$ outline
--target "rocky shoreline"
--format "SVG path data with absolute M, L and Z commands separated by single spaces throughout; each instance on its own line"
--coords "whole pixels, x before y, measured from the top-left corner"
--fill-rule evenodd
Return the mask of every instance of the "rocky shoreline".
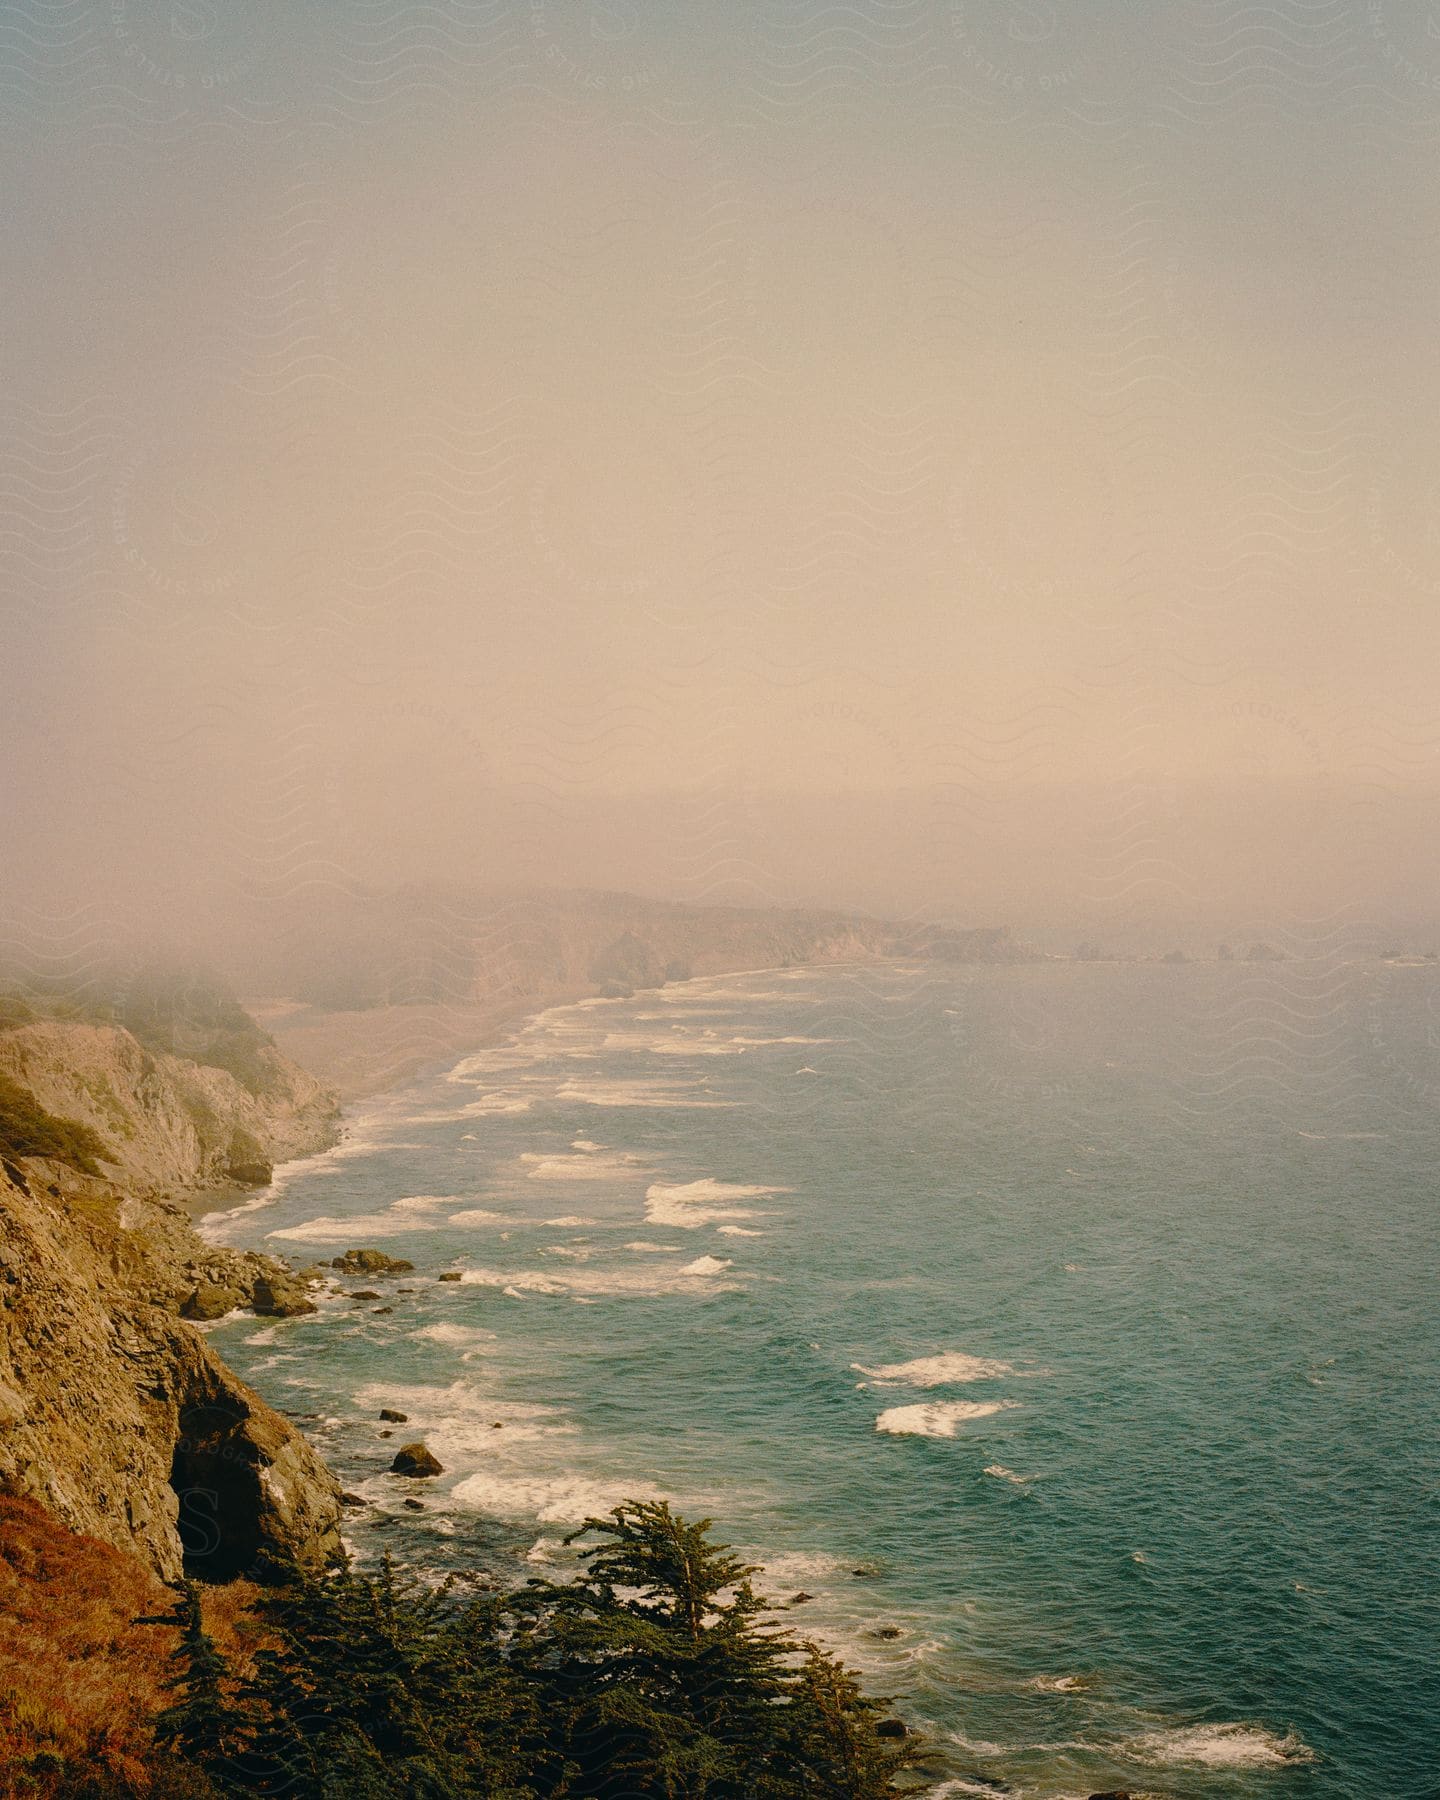
M 276 1164 L 326 1150 L 339 1139 L 341 1094 L 289 1057 L 231 997 L 207 981 L 146 975 L 83 998 L 0 994 L 0 1492 L 37 1501 L 64 1524 L 138 1556 L 163 1578 L 260 1576 L 283 1565 L 318 1568 L 340 1551 L 341 1494 L 334 1477 L 295 1426 L 228 1370 L 207 1344 L 202 1326 L 238 1309 L 278 1318 L 312 1311 L 311 1277 L 270 1256 L 209 1245 L 195 1225 L 234 1194 L 266 1185 Z M 327 1077 L 353 1094 L 398 1079 L 400 1072 L 492 1040 L 538 1006 L 587 993 L 618 993 L 725 970 L 901 956 L 938 960 L 1022 961 L 1028 954 L 1002 931 L 933 932 L 841 915 L 704 909 L 594 893 L 476 903 L 453 997 L 420 1009 L 398 1004 L 355 947 L 332 946 L 332 977 L 354 1010 L 275 1002 L 273 1023 L 288 1049 L 320 1051 Z

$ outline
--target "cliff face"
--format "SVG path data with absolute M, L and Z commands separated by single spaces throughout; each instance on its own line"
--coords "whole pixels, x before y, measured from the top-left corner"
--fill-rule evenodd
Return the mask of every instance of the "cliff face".
M 262 1043 L 254 1053 L 250 1088 L 227 1070 L 173 1054 L 151 1051 L 120 1026 L 42 1017 L 0 1032 L 0 1072 L 28 1091 L 51 1114 L 89 1126 L 101 1141 L 100 1166 L 132 1195 L 143 1196 L 207 1188 L 229 1181 L 267 1182 L 272 1163 L 321 1149 L 332 1139 L 337 1117 L 336 1097 L 270 1045 Z
M 0 1154 L 0 1490 L 36 1499 L 71 1527 L 140 1555 L 167 1580 L 185 1571 L 220 1579 L 269 1571 L 277 1564 L 323 1565 L 339 1549 L 339 1493 L 335 1481 L 299 1433 L 224 1367 L 189 1318 L 206 1318 L 243 1303 L 274 1314 L 308 1309 L 303 1282 L 269 1258 L 209 1248 L 164 1194 L 244 1173 L 257 1180 L 272 1161 L 320 1147 L 333 1136 L 334 1097 L 269 1048 L 263 1095 L 253 1094 L 226 1071 L 147 1051 L 125 1030 L 67 1020 L 39 1020 L 0 1034 L 0 1071 L 53 1117 L 89 1126 L 99 1141 L 95 1174 L 50 1157 Z

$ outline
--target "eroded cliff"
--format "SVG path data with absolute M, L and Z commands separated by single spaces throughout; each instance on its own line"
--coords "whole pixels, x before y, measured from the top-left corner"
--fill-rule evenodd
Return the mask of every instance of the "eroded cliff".
M 241 1176 L 260 1180 L 274 1160 L 322 1147 L 333 1136 L 334 1098 L 266 1044 L 260 1094 L 225 1070 L 148 1050 L 123 1028 L 71 1019 L 31 1019 L 0 1033 L 0 1071 L 9 1085 L 11 1136 L 0 1147 L 0 1490 L 36 1499 L 72 1527 L 139 1554 L 167 1579 L 188 1571 L 219 1579 L 271 1571 L 281 1564 L 321 1565 L 339 1550 L 339 1487 L 300 1434 L 216 1358 L 194 1322 L 241 1304 L 274 1314 L 307 1309 L 303 1280 L 269 1258 L 207 1247 L 167 1194 Z M 23 1154 L 49 1120 L 58 1155 Z

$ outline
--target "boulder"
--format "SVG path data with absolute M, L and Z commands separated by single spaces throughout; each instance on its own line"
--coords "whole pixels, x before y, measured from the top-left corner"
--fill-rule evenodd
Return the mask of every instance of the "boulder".
M 414 1497 L 406 1497 L 402 1503 L 405 1508 L 414 1511 L 422 1511 L 426 1509 L 424 1501 Z
M 367 1290 L 352 1290 L 347 1297 L 357 1301 L 372 1301 L 379 1300 L 383 1297 L 378 1290 Z
M 332 1260 L 331 1267 L 349 1275 L 372 1274 L 386 1275 L 413 1271 L 415 1265 L 408 1260 L 392 1258 L 378 1250 L 366 1248 L 350 1250 Z
M 391 1472 L 413 1478 L 428 1478 L 440 1475 L 443 1471 L 443 1466 L 421 1441 L 401 1446 L 391 1465 Z
M 882 1738 L 895 1739 L 903 1738 L 909 1735 L 907 1726 L 897 1718 L 887 1718 L 877 1722 L 875 1726 L 875 1735 Z
M 232 1287 L 203 1280 L 181 1305 L 181 1316 L 187 1319 L 202 1321 L 219 1319 L 244 1304 L 244 1296 Z
M 273 1177 L 273 1166 L 261 1156 L 230 1161 L 226 1169 L 226 1174 L 230 1180 L 238 1185 L 249 1187 L 263 1187 L 269 1185 Z
M 391 1423 L 403 1423 L 408 1422 L 408 1415 L 403 1412 L 390 1408 L 382 1408 L 379 1413 L 379 1419 Z
M 442 1283 L 460 1282 L 463 1274 L 459 1271 L 444 1271 L 439 1274 L 438 1279 Z
M 287 1272 L 277 1269 L 257 1276 L 252 1292 L 251 1304 L 256 1313 L 268 1317 L 294 1317 L 316 1312 L 318 1307 L 308 1298 L 305 1281 Z
M 363 1497 L 348 1491 L 341 1491 L 340 1500 L 343 1506 L 350 1508 L 356 1508 L 363 1507 L 368 1504 Z

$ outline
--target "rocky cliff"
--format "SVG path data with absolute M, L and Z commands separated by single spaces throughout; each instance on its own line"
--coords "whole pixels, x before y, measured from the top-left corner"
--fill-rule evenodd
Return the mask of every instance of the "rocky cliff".
M 269 1179 L 272 1164 L 322 1148 L 332 1138 L 338 1115 L 336 1097 L 262 1039 L 254 1046 L 248 1086 L 227 1069 L 146 1046 L 120 1025 L 39 1016 L 0 1031 L 0 1077 L 19 1085 L 52 1115 L 84 1125 L 100 1140 L 95 1162 L 132 1196 L 172 1194 L 230 1183 L 262 1184 Z
M 141 1555 L 167 1579 L 188 1571 L 217 1579 L 263 1574 L 286 1562 L 319 1567 L 339 1549 L 339 1494 L 335 1481 L 299 1433 L 224 1367 L 194 1323 L 240 1304 L 278 1315 L 309 1308 L 303 1281 L 272 1259 L 207 1247 L 167 1195 L 229 1179 L 261 1180 L 273 1161 L 320 1148 L 333 1137 L 335 1099 L 266 1043 L 250 1046 L 260 1056 L 252 1090 L 226 1070 L 145 1048 L 127 1029 L 80 1020 L 30 1017 L 0 1033 L 0 1488 L 38 1500 L 71 1527 Z

